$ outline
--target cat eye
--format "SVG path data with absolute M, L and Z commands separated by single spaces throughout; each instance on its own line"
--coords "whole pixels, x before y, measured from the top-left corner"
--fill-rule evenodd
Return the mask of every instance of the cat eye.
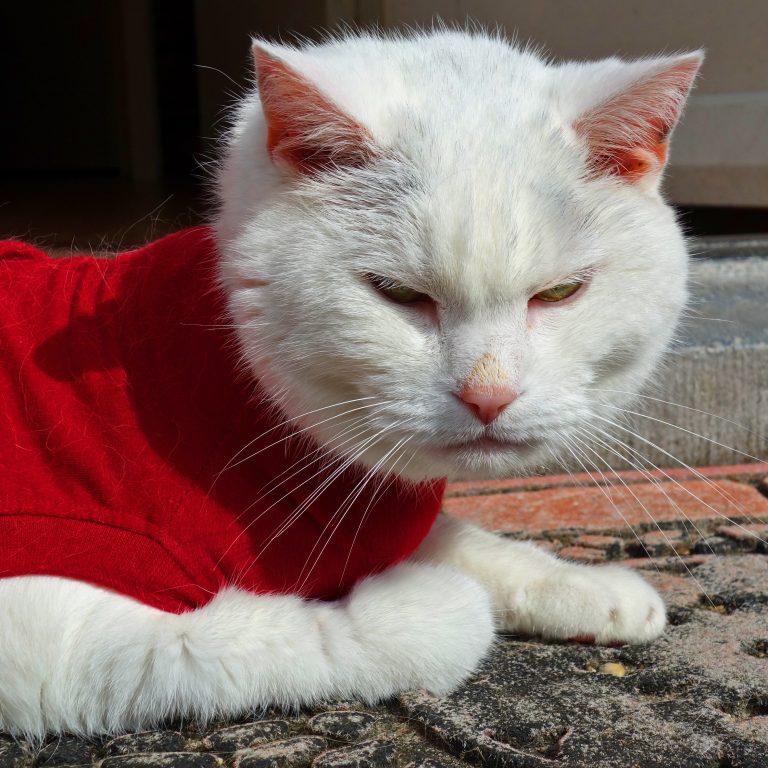
M 561 301 L 573 295 L 582 287 L 583 283 L 579 282 L 571 282 L 556 285 L 550 288 L 536 294 L 531 298 L 550 303 Z
M 367 279 L 378 291 L 391 300 L 400 304 L 411 304 L 419 302 L 432 302 L 433 300 L 429 295 L 406 286 L 400 285 L 380 276 L 372 275 L 368 275 Z

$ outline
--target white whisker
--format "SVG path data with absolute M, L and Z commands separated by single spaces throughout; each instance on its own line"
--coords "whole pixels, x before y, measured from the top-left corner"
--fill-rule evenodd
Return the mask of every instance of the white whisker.
M 257 515 L 237 534 L 223 554 L 222 558 L 226 555 L 242 536 L 260 519 L 270 511 L 298 490 L 325 472 L 334 464 L 339 465 L 304 501 L 290 516 L 286 528 L 302 514 L 304 505 L 309 505 L 320 495 L 331 482 L 356 460 L 356 458 L 343 455 L 331 458 L 329 462 L 323 465 L 314 473 L 287 491 Z M 262 493 L 257 499 L 251 502 L 243 511 L 239 513 L 236 519 L 239 519 L 250 511 L 266 494 Z M 352 450 L 352 453 L 356 453 L 362 444 L 358 443 Z M 362 443 L 363 446 L 373 438 L 369 438 Z M 260 555 L 265 550 L 266 544 L 262 549 Z M 267 543 L 271 543 L 275 535 Z M 356 435 L 349 440 L 356 439 Z M 303 456 L 299 461 L 303 461 Z
M 277 539 L 285 533 L 340 475 L 359 460 L 365 452 L 379 441 L 382 435 L 405 422 L 400 421 L 387 426 L 364 440 L 355 447 L 353 455 L 346 457 L 307 497 L 265 542 L 253 562 L 257 562 L 265 550 Z M 305 480 L 299 487 L 305 484 L 309 480 Z M 331 519 L 335 518 L 335 512 Z M 245 532 L 246 528 L 238 536 Z
M 707 441 L 713 444 L 743 456 L 757 462 L 763 461 L 757 457 L 733 447 L 724 444 L 693 431 L 670 422 L 636 411 L 604 403 L 600 403 L 602 407 L 610 408 L 617 411 L 653 421 L 683 432 L 690 435 Z
M 316 547 L 335 517 L 338 515 L 338 520 L 328 536 L 325 543 L 318 553 L 312 566 L 306 571 L 306 575 L 299 588 L 300 593 L 311 575 L 344 519 L 346 515 L 363 492 L 371 479 L 375 476 L 388 459 L 403 443 L 407 443 L 410 438 L 402 438 L 396 445 L 384 454 L 375 465 L 370 468 L 363 478 L 348 495 L 346 500 L 340 505 L 340 509 L 321 533 L 317 543 L 310 552 L 304 567 L 299 575 L 301 578 Z M 362 517 L 365 518 L 373 502 L 373 495 Z
M 652 468 L 659 472 L 683 491 L 712 512 L 750 535 L 758 541 L 768 544 L 756 534 L 735 520 L 729 517 L 705 501 L 683 484 L 670 475 L 662 468 L 657 466 L 646 457 L 641 454 L 635 449 L 608 432 L 595 427 L 599 431 L 615 443 L 619 444 L 626 450 L 630 451 L 642 460 L 648 462 Z M 699 479 L 704 482 L 738 511 L 749 523 L 756 522 L 756 519 L 747 514 L 731 495 L 725 492 L 715 482 L 698 472 L 684 465 Z M 682 510 L 678 508 L 681 513 L 693 526 L 701 537 L 705 538 L 701 532 Z
M 342 430 L 324 443 L 318 446 L 306 454 L 302 454 L 297 460 L 278 475 L 271 479 L 255 502 L 259 501 L 278 487 L 294 477 L 301 472 L 305 471 L 308 466 L 324 458 L 331 458 L 333 453 L 339 453 L 342 447 L 358 437 L 368 429 L 366 422 L 371 416 L 376 415 L 377 411 L 373 411 L 356 418 Z M 339 442 L 340 439 L 352 433 L 351 437 Z M 288 472 L 292 473 L 285 477 Z
M 651 558 L 644 543 L 639 535 L 616 504 L 607 489 L 612 487 L 605 477 L 601 470 L 591 461 L 586 457 L 581 449 L 573 446 L 568 439 L 565 444 L 571 454 L 581 467 L 586 474 L 591 474 L 576 452 L 578 450 L 579 454 L 600 474 L 604 481 L 605 485 L 596 484 L 613 508 L 616 513 L 622 520 L 636 538 L 640 546 L 649 558 L 649 561 L 654 563 L 657 571 L 659 571 L 658 566 Z M 653 518 L 646 510 L 646 514 Z
M 418 452 L 418 447 L 414 449 L 409 458 L 401 470 L 395 471 L 395 468 L 404 454 L 406 445 L 415 435 L 411 435 L 403 440 L 402 449 L 394 459 L 387 475 L 383 477 L 372 495 L 364 514 L 353 537 L 350 548 L 340 579 L 343 580 L 355 543 L 362 528 L 374 503 L 386 490 L 390 486 L 400 478 L 405 471 L 412 460 Z
M 638 460 L 634 461 L 586 429 L 581 430 L 582 434 L 625 462 L 631 467 L 642 474 L 657 488 L 662 492 L 669 503 L 682 518 L 692 526 L 701 539 L 706 538 L 701 530 L 697 527 L 695 522 L 687 516 L 685 512 L 665 490 L 662 483 L 652 475 L 643 462 L 647 461 L 655 469 L 663 472 L 653 463 L 633 448 L 604 430 L 592 426 L 592 429 L 596 429 L 609 440 L 635 455 Z M 618 474 L 614 473 L 620 479 Z M 668 475 L 664 474 L 670 479 Z
M 236 461 L 235 460 L 242 452 L 269 433 L 290 423 L 314 413 L 351 402 L 356 402 L 358 400 L 339 403 L 313 410 L 299 416 L 290 418 L 267 430 L 244 446 L 217 474 L 217 478 L 226 471 L 252 459 L 256 456 L 283 442 L 328 422 L 348 415 L 357 411 L 386 404 L 387 401 L 359 406 L 340 414 L 336 414 L 299 430 L 293 431 L 279 439 Z M 360 398 L 357 400 L 373 399 L 369 398 Z
M 648 508 L 643 503 L 637 495 L 613 468 L 598 453 L 582 442 L 582 445 L 600 460 L 617 478 L 640 506 L 658 530 L 669 548 L 679 560 L 687 573 L 696 584 L 711 604 L 712 602 L 703 586 L 696 578 L 688 565 L 676 551 L 669 538 Z M 664 493 L 665 497 L 676 510 L 682 512 L 679 507 L 671 498 L 662 487 L 660 483 L 653 483 Z M 612 453 L 621 459 L 633 466 L 624 456 L 617 451 L 605 446 Z M 642 547 L 648 557 L 651 557 L 645 545 L 641 542 Z M 683 513 L 683 518 L 688 519 Z M 700 531 L 696 530 L 701 535 Z
M 614 393 L 617 394 L 622 394 L 664 404 L 709 417 L 736 427 L 749 434 L 759 434 L 755 431 L 740 423 L 714 413 L 690 406 L 652 396 L 632 392 L 625 390 L 598 388 L 585 388 L 585 391 Z M 606 406 L 610 404 L 600 403 L 600 405 Z

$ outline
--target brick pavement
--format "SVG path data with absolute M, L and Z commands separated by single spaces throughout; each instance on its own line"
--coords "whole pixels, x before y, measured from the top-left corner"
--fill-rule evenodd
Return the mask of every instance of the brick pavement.
M 515 538 L 531 537 L 565 557 L 590 562 L 620 561 L 638 569 L 665 594 L 671 622 L 663 637 L 649 646 L 612 648 L 546 643 L 518 637 L 499 638 L 491 655 L 469 682 L 448 698 L 438 699 L 423 692 L 411 692 L 375 708 L 355 702 L 328 702 L 312 711 L 292 715 L 263 711 L 250 718 L 208 726 L 170 724 L 163 730 L 99 740 L 84 740 L 69 736 L 51 740 L 39 750 L 0 736 L 0 768 L 32 768 L 95 765 L 110 768 L 198 766 L 202 768 L 371 768 L 388 765 L 400 768 L 457 768 L 468 763 L 518 768 L 767 768 L 768 756 L 768 464 L 702 469 L 698 475 L 678 470 L 657 474 L 657 488 L 637 473 L 621 473 L 622 482 L 596 487 L 602 478 L 560 476 L 480 484 L 453 484 L 446 499 L 447 511 Z

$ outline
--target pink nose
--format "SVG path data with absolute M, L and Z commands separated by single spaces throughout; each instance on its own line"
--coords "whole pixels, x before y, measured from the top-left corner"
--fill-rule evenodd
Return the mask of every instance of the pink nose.
M 477 417 L 485 424 L 489 424 L 493 421 L 518 397 L 518 393 L 508 387 L 480 388 L 465 387 L 458 396 Z

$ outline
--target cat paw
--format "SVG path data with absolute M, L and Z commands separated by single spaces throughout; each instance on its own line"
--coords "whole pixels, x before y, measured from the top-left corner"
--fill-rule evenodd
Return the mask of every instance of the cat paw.
M 374 672 L 376 687 L 383 690 L 368 698 L 378 698 L 404 690 L 424 688 L 437 695 L 451 691 L 471 674 L 488 651 L 494 636 L 493 611 L 488 593 L 478 582 L 448 567 L 406 563 L 359 583 L 348 598 L 347 611 Z
M 662 633 L 666 622 L 665 606 L 659 594 L 637 573 L 619 566 L 587 566 L 569 563 L 558 563 L 550 573 L 510 592 L 500 600 L 500 627 L 507 631 L 541 636 L 546 638 L 605 644 L 643 643 L 651 641 Z

